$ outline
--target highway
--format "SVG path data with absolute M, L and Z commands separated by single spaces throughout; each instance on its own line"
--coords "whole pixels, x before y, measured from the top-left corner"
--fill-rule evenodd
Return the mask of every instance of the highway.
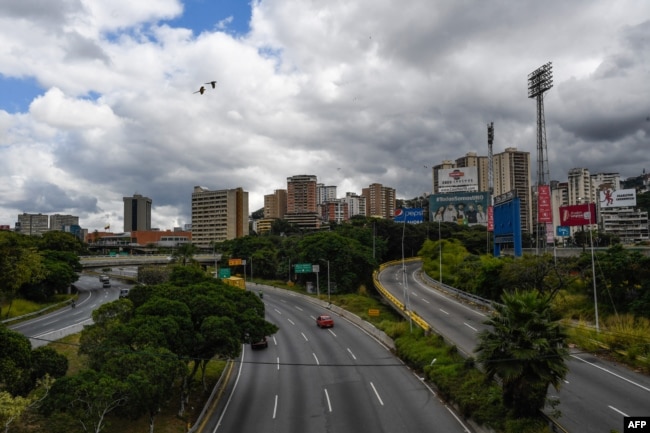
M 120 288 L 130 286 L 115 280 L 111 278 L 111 288 L 104 289 L 97 275 L 81 274 L 80 278 L 75 284 L 79 291 L 79 296 L 74 309 L 69 306 L 38 317 L 9 326 L 9 328 L 30 338 L 33 347 L 38 347 L 59 339 L 67 335 L 82 331 L 84 325 L 92 323 L 92 311 L 99 307 L 102 303 L 110 302 L 118 298 Z
M 560 399 L 559 409 L 562 414 L 558 421 L 569 433 L 600 433 L 614 430 L 623 432 L 624 416 L 650 416 L 650 378 L 618 364 L 606 361 L 588 353 L 573 350 L 568 360 L 569 372 L 559 392 L 551 387 L 549 397 Z M 437 332 L 458 346 L 459 350 L 467 354 L 473 354 L 478 341 L 476 334 L 487 327 L 482 322 L 486 320 L 488 314 L 467 303 L 463 303 L 423 282 L 420 276 L 422 262 L 412 262 L 405 265 L 407 277 L 405 291 L 402 264 L 386 267 L 378 276 L 379 280 L 384 287 L 424 319 Z
M 330 329 L 317 328 L 315 321 L 316 316 L 328 310 L 291 293 L 274 290 L 264 292 L 267 319 L 280 327 L 279 333 L 269 338 L 268 349 L 252 350 L 246 345 L 233 374 L 231 387 L 224 396 L 214 418 L 200 431 L 213 433 L 236 431 L 240 433 L 279 432 L 321 432 L 354 433 L 365 431 L 381 433 L 417 432 L 448 433 L 473 431 L 436 397 L 423 381 L 405 366 L 386 348 L 355 325 L 334 313 L 335 327 Z

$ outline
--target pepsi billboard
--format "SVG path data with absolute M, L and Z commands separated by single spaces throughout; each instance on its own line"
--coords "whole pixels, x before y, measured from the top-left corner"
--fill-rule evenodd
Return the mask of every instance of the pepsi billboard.
M 422 223 L 423 219 L 424 209 L 422 208 L 400 208 L 395 210 L 394 222 L 398 222 L 411 224 L 415 224 Z

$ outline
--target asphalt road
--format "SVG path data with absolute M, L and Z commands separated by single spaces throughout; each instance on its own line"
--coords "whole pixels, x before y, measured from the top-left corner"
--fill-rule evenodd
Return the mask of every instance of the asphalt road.
M 111 278 L 111 288 L 104 288 L 96 275 L 82 274 L 75 285 L 79 289 L 79 294 L 75 309 L 68 306 L 36 318 L 9 326 L 9 328 L 18 332 L 30 338 L 33 347 L 41 346 L 57 340 L 67 335 L 80 332 L 84 325 L 92 323 L 92 311 L 99 307 L 102 303 L 110 302 L 118 298 L 120 288 L 131 286 Z
M 321 329 L 316 326 L 315 317 L 327 310 L 292 294 L 266 291 L 264 295 L 267 319 L 280 327 L 279 332 L 270 338 L 268 349 L 252 350 L 246 345 L 233 374 L 231 384 L 213 418 L 202 431 L 215 433 L 220 432 L 257 433 L 262 432 L 334 432 L 339 433 L 378 432 L 394 433 L 429 432 L 451 433 L 472 431 L 446 406 L 435 395 L 423 382 L 386 348 L 355 325 L 336 315 L 334 329 Z
M 569 372 L 559 392 L 551 388 L 548 396 L 560 398 L 559 409 L 563 415 L 559 418 L 560 424 L 570 433 L 601 433 L 613 430 L 623 431 L 625 416 L 650 416 L 650 377 L 635 372 L 621 365 L 606 361 L 591 354 L 573 350 L 568 361 Z M 470 305 L 462 303 L 424 283 L 420 277 L 421 262 L 406 263 L 406 291 L 403 282 L 402 265 L 388 267 L 380 273 L 379 278 L 383 286 L 399 299 L 406 303 L 439 333 L 444 335 L 446 339 L 455 343 L 461 351 L 472 354 L 477 344 L 477 333 L 486 328 L 482 323 L 487 317 L 486 313 Z M 408 300 L 404 300 L 404 293 L 408 294 Z

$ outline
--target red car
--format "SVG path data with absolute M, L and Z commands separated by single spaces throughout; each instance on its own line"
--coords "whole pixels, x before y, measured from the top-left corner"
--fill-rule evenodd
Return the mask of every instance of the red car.
M 319 315 L 316 319 L 317 326 L 321 328 L 329 328 L 334 326 L 334 322 L 331 316 L 327 315 Z

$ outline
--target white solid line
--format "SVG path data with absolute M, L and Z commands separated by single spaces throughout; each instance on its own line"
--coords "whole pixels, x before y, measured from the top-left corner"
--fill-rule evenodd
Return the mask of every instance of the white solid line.
M 348 347 L 347 350 L 350 354 L 355 361 L 357 359 L 355 355 L 353 353 Z
M 621 411 L 610 405 L 608 405 L 609 408 L 622 415 L 625 417 L 629 417 L 629 415 Z
M 216 433 L 219 428 L 224 417 L 226 413 L 230 403 L 233 397 L 239 381 L 244 363 L 245 350 L 242 348 L 241 360 L 237 376 L 230 395 L 227 400 L 221 415 L 219 418 L 217 423 L 212 433 Z
M 327 401 L 329 412 L 332 412 L 332 408 L 329 396 L 327 390 L 328 389 L 324 389 L 325 396 Z
M 642 389 L 650 392 L 650 388 L 648 388 L 635 382 L 620 375 L 612 372 L 611 371 L 597 365 L 593 363 L 587 361 L 575 355 L 569 355 L 572 357 L 590 365 L 601 370 L 621 379 Z
M 463 423 L 458 417 L 449 407 L 445 405 L 446 408 L 452 415 L 463 428 L 464 429 L 466 433 L 471 433 L 471 432 Z
M 471 329 L 475 331 L 479 331 L 477 329 L 468 324 L 464 322 L 463 321 L 464 325 L 465 325 Z
M 380 404 L 383 406 L 384 404 L 382 400 L 373 383 L 371 381 L 370 384 Z

